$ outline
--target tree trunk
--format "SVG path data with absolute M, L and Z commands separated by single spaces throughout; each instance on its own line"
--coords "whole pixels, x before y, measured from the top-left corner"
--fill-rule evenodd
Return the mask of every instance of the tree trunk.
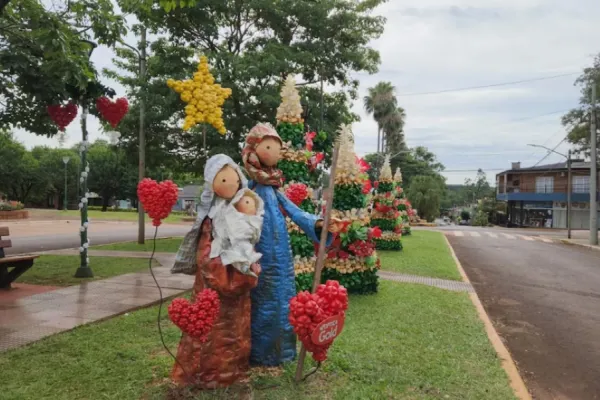
M 106 212 L 109 204 L 109 200 L 110 200 L 109 196 L 105 195 L 103 195 L 102 200 L 102 212 Z
M 381 129 L 382 128 L 378 127 L 378 131 L 377 144 L 377 149 L 376 153 L 379 153 L 380 151 L 380 145 L 381 133 Z

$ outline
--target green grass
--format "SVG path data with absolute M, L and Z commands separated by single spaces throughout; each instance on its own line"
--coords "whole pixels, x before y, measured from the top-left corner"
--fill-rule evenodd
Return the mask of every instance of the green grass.
M 430 231 L 413 229 L 411 235 L 402 237 L 403 249 L 401 252 L 388 251 L 377 251 L 381 259 L 381 269 L 394 272 L 445 279 L 458 280 L 462 280 L 442 233 Z
M 72 256 L 44 255 L 35 260 L 33 267 L 18 278 L 16 282 L 32 284 L 55 286 L 67 286 L 76 285 L 88 281 L 103 279 L 123 274 L 135 272 L 148 268 L 148 260 L 141 258 L 94 257 L 90 257 L 90 266 L 94 274 L 94 278 L 76 278 L 73 276 L 80 264 L 80 256 Z
M 138 221 L 138 214 L 134 212 L 114 212 L 108 211 L 104 212 L 95 210 L 90 210 L 88 213 L 88 217 L 92 220 L 100 220 L 123 221 Z M 75 219 L 79 218 L 80 214 L 79 210 L 68 210 L 66 211 L 57 211 L 57 215 L 64 217 L 71 217 Z M 165 223 L 175 223 L 182 222 L 183 215 L 171 215 L 162 221 Z M 146 222 L 151 224 L 151 221 L 146 214 Z
M 152 240 L 147 240 L 142 246 L 136 242 L 127 242 L 108 245 L 94 246 L 93 250 L 110 251 L 146 251 L 151 252 L 153 247 Z M 176 253 L 178 250 L 183 238 L 169 238 L 165 239 L 158 239 L 156 242 L 156 252 L 161 252 Z
M 384 281 L 377 296 L 352 296 L 344 330 L 330 350 L 329 358 L 320 371 L 298 386 L 292 383 L 294 364 L 287 365 L 281 377 L 253 375 L 251 391 L 254 399 L 341 399 L 345 400 L 382 399 L 476 399 L 489 400 L 514 399 L 508 380 L 478 318 L 467 294 L 451 292 L 425 286 L 396 283 Z M 64 334 L 54 336 L 30 346 L 0 354 L 0 368 L 3 372 L 3 399 L 120 399 L 164 399 L 171 390 L 167 380 L 174 361 L 162 349 L 156 326 L 156 308 L 149 308 L 97 324 L 85 326 Z M 166 343 L 174 352 L 180 333 L 166 318 L 163 323 Z M 196 393 L 196 399 L 224 399 L 247 398 L 230 391 Z

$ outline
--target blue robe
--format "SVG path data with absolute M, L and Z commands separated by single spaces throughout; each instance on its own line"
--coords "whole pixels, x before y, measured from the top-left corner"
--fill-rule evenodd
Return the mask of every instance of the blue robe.
M 263 255 L 259 262 L 262 269 L 256 288 L 251 291 L 252 304 L 251 325 L 251 350 L 250 363 L 255 365 L 274 366 L 294 360 L 296 353 L 296 336 L 288 319 L 289 313 L 289 302 L 296 294 L 294 264 L 285 218 L 280 210 L 280 206 L 284 209 L 288 217 L 302 229 L 311 240 L 318 243 L 320 234 L 315 228 L 318 217 L 301 210 L 274 187 L 251 182 L 249 187 L 254 189 L 264 202 L 265 210 L 260 242 L 254 248 Z M 328 233 L 328 244 L 332 243 L 332 235 Z

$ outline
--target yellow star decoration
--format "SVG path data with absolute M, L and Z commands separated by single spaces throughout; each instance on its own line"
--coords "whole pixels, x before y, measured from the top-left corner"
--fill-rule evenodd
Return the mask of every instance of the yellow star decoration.
M 231 95 L 232 91 L 228 88 L 223 88 L 220 84 L 216 84 L 213 76 L 210 72 L 207 57 L 201 56 L 197 72 L 193 74 L 193 80 L 180 81 L 171 79 L 167 79 L 167 85 L 181 95 L 180 96 L 181 100 L 188 104 L 185 108 L 185 118 L 183 128 L 186 131 L 195 125 L 201 123 L 207 123 L 213 126 L 221 135 L 226 133 L 225 127 L 222 117 L 223 113 L 222 106 L 227 98 Z

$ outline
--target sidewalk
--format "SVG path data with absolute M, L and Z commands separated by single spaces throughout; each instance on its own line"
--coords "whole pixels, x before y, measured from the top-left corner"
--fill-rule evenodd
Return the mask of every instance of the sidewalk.
M 0 303 L 0 352 L 34 342 L 48 336 L 69 330 L 81 325 L 102 320 L 155 304 L 160 300 L 158 290 L 148 270 L 141 272 L 127 274 L 93 282 L 87 282 L 77 285 Z M 163 291 L 163 298 L 176 296 L 192 288 L 193 276 L 171 274 L 170 270 L 176 254 L 168 253 L 156 253 L 155 258 L 162 266 L 152 268 Z M 150 257 L 147 253 L 111 252 L 91 250 L 89 255 L 123 257 Z M 51 254 L 78 254 L 77 250 L 53 252 Z
M 156 304 L 160 301 L 159 292 L 153 279 L 148 270 L 141 272 L 126 274 L 106 279 L 50 291 L 16 299 L 6 298 L 0 302 L 0 352 L 25 345 L 55 334 L 70 330 L 78 326 L 99 321 Z M 162 290 L 163 298 L 167 298 L 177 296 L 192 289 L 194 277 L 186 275 L 174 275 L 169 272 L 175 260 L 175 253 L 156 253 L 154 258 L 161 266 L 154 267 L 153 271 Z M 385 271 L 378 271 L 381 279 L 432 286 L 451 291 L 473 292 L 473 288 L 469 283 L 416 276 Z M 150 253 L 138 252 L 89 250 L 90 256 L 137 258 L 149 258 Z M 38 254 L 69 255 L 79 255 L 78 249 L 60 250 L 36 253 Z

